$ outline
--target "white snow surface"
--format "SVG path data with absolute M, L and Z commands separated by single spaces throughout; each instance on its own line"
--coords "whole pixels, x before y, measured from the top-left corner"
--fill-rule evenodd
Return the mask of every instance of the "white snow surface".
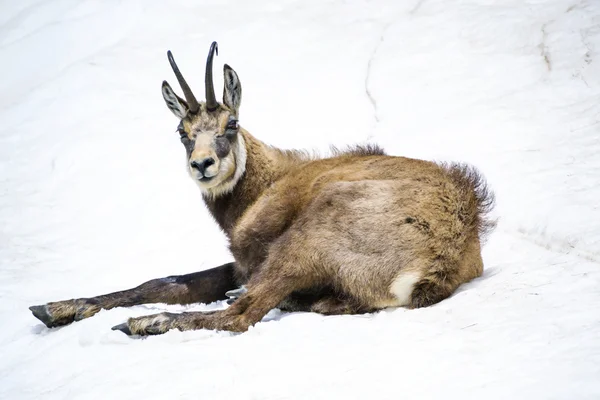
M 599 399 L 600 389 L 600 0 L 347 0 L 173 1 L 5 0 L 0 3 L 0 331 L 0 399 L 190 399 L 455 399 Z M 217 94 L 222 86 L 221 65 L 228 62 L 238 73 L 244 89 L 240 123 L 257 137 L 278 147 L 314 149 L 326 153 L 330 145 L 377 142 L 390 154 L 442 161 L 464 161 L 479 167 L 496 194 L 498 227 L 484 248 L 485 275 L 461 287 L 451 298 L 423 310 L 394 309 L 361 316 L 324 316 L 306 313 L 283 314 L 275 310 L 243 335 L 209 331 L 171 332 L 138 340 L 109 329 L 129 317 L 159 312 L 221 308 L 223 304 L 179 306 L 156 304 L 110 310 L 62 328 L 47 329 L 26 309 L 30 305 L 101 294 L 132 287 L 150 279 L 197 271 L 231 261 L 225 238 L 204 206 L 198 189 L 185 172 L 185 152 L 175 131 L 178 122 L 166 108 L 159 90 L 163 78 L 178 88 L 165 54 L 170 48 L 197 96 L 202 97 L 205 58 L 212 40 L 220 43 L 215 65 Z

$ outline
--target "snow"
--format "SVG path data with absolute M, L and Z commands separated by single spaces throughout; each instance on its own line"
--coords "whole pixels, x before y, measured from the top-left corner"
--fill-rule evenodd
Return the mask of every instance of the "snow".
M 0 181 L 0 399 L 200 398 L 209 399 L 381 398 L 600 399 L 600 81 L 600 2 L 593 0 L 482 0 L 338 1 L 296 0 L 162 1 L 25 0 L 0 3 Z M 225 239 L 202 204 L 199 191 L 184 171 L 185 152 L 175 131 L 177 122 L 163 103 L 159 89 L 163 78 L 176 83 L 165 54 L 170 48 L 196 94 L 201 95 L 205 57 L 212 40 L 219 41 L 215 86 L 222 87 L 221 64 L 228 63 L 238 72 L 244 88 L 240 123 L 261 140 L 285 148 L 328 150 L 328 146 L 377 141 L 391 154 L 429 159 L 466 161 L 479 167 L 496 193 L 499 224 L 484 249 L 485 275 L 459 289 L 454 296 L 433 307 L 416 310 L 395 309 L 371 315 L 326 317 L 309 313 L 282 314 L 275 310 L 244 335 L 210 331 L 172 332 L 140 341 L 109 329 L 129 317 L 164 311 L 220 309 L 224 304 L 179 306 L 156 304 L 110 310 L 63 328 L 47 329 L 26 308 L 32 304 L 101 294 L 134 286 L 152 278 L 197 271 L 230 261 Z

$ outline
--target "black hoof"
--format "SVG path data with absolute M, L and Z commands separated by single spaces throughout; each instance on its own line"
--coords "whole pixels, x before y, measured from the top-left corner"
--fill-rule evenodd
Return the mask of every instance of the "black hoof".
M 118 330 L 126 334 L 127 335 L 131 336 L 132 334 L 127 323 L 123 323 L 112 327 L 111 329 L 114 330 Z
M 49 328 L 51 328 L 55 326 L 55 325 L 52 318 L 49 313 L 48 314 L 47 307 L 44 305 L 36 305 L 38 306 L 33 306 L 29 307 L 30 311 L 32 312 L 34 316 L 42 322 Z

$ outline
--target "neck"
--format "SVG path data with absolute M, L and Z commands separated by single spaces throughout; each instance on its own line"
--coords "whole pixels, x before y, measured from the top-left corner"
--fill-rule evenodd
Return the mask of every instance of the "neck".
M 253 204 L 268 187 L 295 164 L 300 161 L 300 157 L 290 152 L 285 152 L 268 146 L 255 138 L 242 128 L 239 133 L 243 138 L 239 144 L 245 146 L 246 151 L 245 170 L 230 192 L 213 197 L 208 195 L 203 196 L 206 205 L 216 221 L 229 237 L 232 232 L 233 228 L 246 209 Z

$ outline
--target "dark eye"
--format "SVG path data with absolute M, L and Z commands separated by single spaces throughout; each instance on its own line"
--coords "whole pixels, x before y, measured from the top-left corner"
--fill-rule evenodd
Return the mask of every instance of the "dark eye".
M 181 140 L 188 139 L 187 133 L 186 132 L 183 127 L 183 124 L 180 123 L 177 129 L 177 131 L 180 135 L 180 138 Z
M 229 130 L 238 130 L 239 128 L 238 121 L 236 120 L 230 120 L 227 125 L 226 129 Z

